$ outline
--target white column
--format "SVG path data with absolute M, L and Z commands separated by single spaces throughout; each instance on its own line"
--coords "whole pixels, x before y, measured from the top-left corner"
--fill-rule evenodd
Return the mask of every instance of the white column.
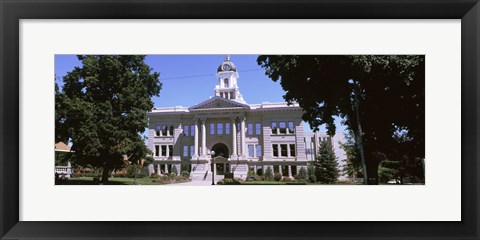
M 242 152 L 241 150 L 242 154 L 241 153 L 242 157 L 246 157 L 245 140 L 245 118 L 242 118 L 241 126 L 241 130 L 240 134 L 241 138 L 241 144 Z
M 170 145 L 166 145 L 166 156 L 167 158 L 170 157 L 169 146 Z
M 198 141 L 198 120 L 195 120 L 195 124 L 193 125 L 195 125 L 194 140 L 194 156 L 192 157 L 197 158 L 198 158 L 198 147 L 199 149 Z
M 232 154 L 232 158 L 236 158 L 237 156 L 237 147 L 236 128 L 236 124 L 235 119 L 232 119 L 231 122 L 232 126 L 231 131 L 232 129 L 232 147 L 233 149 Z
M 202 156 L 206 156 L 206 131 L 205 120 L 202 120 L 201 122 L 202 126 L 201 124 L 202 138 L 202 150 L 201 154 Z

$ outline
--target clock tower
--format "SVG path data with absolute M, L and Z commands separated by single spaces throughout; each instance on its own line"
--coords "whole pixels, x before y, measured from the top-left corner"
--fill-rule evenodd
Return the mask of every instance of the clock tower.
M 239 88 L 237 84 L 237 80 L 239 79 L 239 75 L 236 67 L 234 63 L 230 60 L 230 56 L 228 54 L 220 65 L 217 70 L 216 78 L 217 76 L 218 85 L 216 85 L 214 90 L 215 96 L 219 96 L 228 99 L 238 102 L 242 103 L 246 103 L 240 93 Z

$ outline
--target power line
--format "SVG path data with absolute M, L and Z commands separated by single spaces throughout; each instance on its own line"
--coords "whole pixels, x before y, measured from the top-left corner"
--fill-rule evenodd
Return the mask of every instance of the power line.
M 160 80 L 167 80 L 184 79 L 192 78 L 203 77 L 211 76 L 214 74 L 202 74 L 200 75 L 196 75 L 182 76 L 176 77 L 164 78 L 160 78 Z M 237 72 L 250 72 L 264 70 L 261 68 L 257 68 L 259 69 L 252 69 L 240 71 Z M 63 79 L 64 76 L 56 76 L 57 79 Z

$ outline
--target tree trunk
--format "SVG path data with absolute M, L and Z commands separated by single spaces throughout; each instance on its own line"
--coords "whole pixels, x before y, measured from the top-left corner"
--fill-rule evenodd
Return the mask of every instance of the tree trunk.
M 101 181 L 104 185 L 108 183 L 109 170 L 110 169 L 106 166 L 103 167 L 102 177 Z

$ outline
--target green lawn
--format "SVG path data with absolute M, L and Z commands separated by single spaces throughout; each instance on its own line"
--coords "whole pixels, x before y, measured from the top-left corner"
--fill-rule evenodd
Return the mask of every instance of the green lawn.
M 293 185 L 304 184 L 302 183 L 289 182 L 275 181 L 245 181 L 247 182 L 242 182 L 239 184 L 244 185 L 291 185 L 289 184 Z
M 74 177 L 76 178 L 71 178 L 64 184 L 61 185 L 94 185 L 93 182 L 93 178 L 91 177 Z M 134 178 L 115 178 L 111 177 L 110 176 L 108 185 L 133 185 L 134 181 Z M 136 180 L 136 184 L 141 185 L 161 185 L 164 183 L 157 182 L 153 182 L 154 179 L 150 178 L 137 178 Z

